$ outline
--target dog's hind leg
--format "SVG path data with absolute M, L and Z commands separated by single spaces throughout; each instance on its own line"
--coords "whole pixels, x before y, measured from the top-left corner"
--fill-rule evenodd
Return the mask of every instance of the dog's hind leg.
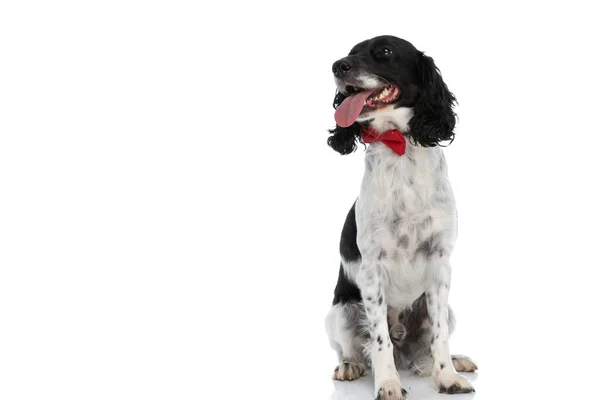
M 351 380 L 358 379 L 364 373 L 367 359 L 363 352 L 366 346 L 370 341 L 368 333 L 368 324 L 364 306 L 360 291 L 352 277 L 360 264 L 361 255 L 356 242 L 357 229 L 355 215 L 355 205 L 353 204 L 347 214 L 340 240 L 340 250 L 341 260 L 338 279 L 334 292 L 333 305 L 326 319 L 326 328 L 331 346 L 337 351 L 339 364 L 334 371 L 333 378 L 337 380 Z
M 344 304 L 340 303 L 333 305 L 326 318 L 326 328 L 331 347 L 337 352 L 339 365 L 335 369 L 333 375 L 333 379 L 338 380 L 354 380 L 359 378 L 364 374 L 365 368 L 365 359 L 363 351 L 366 342 L 369 340 L 363 325 L 366 318 L 364 311 L 364 307 L 361 302 L 356 301 Z

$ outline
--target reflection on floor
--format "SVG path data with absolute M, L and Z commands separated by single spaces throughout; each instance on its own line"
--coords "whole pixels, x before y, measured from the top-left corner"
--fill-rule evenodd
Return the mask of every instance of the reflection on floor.
M 412 375 L 402 370 L 400 373 L 401 380 L 408 393 L 408 398 L 416 400 L 437 400 L 441 399 L 450 400 L 457 400 L 472 399 L 476 398 L 477 393 L 456 395 L 439 394 L 433 382 L 432 378 L 423 378 Z M 374 400 L 374 387 L 372 375 L 366 375 L 360 379 L 349 382 L 333 381 L 333 392 L 331 396 L 331 400 Z M 474 383 L 476 388 L 477 373 L 467 373 L 461 374 Z

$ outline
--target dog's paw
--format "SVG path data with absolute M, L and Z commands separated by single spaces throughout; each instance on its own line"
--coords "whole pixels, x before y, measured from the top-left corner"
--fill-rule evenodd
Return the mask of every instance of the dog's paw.
M 475 392 L 475 390 L 470 382 L 464 377 L 458 374 L 454 373 L 448 373 L 444 374 L 441 374 L 437 377 L 436 382 L 439 392 L 439 393 L 454 394 L 458 394 Z
M 376 400 L 406 400 L 407 396 L 407 392 L 402 386 L 399 380 L 391 380 L 383 383 L 380 388 L 376 392 Z
M 452 355 L 452 362 L 456 371 L 459 372 L 474 372 L 478 370 L 478 368 L 476 364 L 473 360 L 468 357 L 461 355 Z
M 363 374 L 365 370 L 363 365 L 358 363 L 344 361 L 339 364 L 335 369 L 333 375 L 333 380 L 348 381 L 354 380 L 360 378 Z

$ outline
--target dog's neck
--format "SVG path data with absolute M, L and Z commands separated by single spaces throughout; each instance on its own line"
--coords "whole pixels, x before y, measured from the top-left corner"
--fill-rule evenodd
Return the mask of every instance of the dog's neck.
M 369 125 L 377 131 L 382 132 L 393 129 L 398 129 L 404 134 L 409 133 L 409 122 L 413 115 L 413 109 L 406 107 L 394 108 L 390 105 L 389 110 L 379 110 L 375 118 L 366 117 L 365 120 L 369 120 Z M 358 122 L 361 122 L 360 118 Z
M 436 146 L 432 147 L 423 147 L 409 140 L 410 132 L 409 122 L 413 116 L 413 109 L 408 107 L 402 107 L 394 109 L 390 107 L 390 110 L 382 110 L 378 112 L 376 117 L 369 120 L 369 126 L 379 132 L 384 132 L 388 130 L 398 129 L 402 134 L 406 136 L 406 145 L 404 155 L 400 157 L 384 144 L 379 142 L 370 144 L 366 154 L 369 163 L 371 163 L 376 159 L 385 159 L 392 163 L 402 163 L 401 159 L 405 158 L 410 161 L 412 166 L 419 166 L 413 173 L 430 173 L 434 171 L 438 172 L 445 173 L 445 164 L 442 149 Z

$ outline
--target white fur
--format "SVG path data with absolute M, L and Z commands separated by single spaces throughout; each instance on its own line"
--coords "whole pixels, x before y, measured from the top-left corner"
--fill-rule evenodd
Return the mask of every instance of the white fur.
M 372 74 L 362 73 L 356 77 L 356 85 L 354 85 L 364 89 L 373 89 L 383 85 L 386 83 L 381 78 L 377 76 Z M 341 78 L 336 78 L 335 81 L 337 87 L 339 91 L 345 93 L 346 84 L 346 80 Z
M 339 361 L 358 362 L 362 362 L 362 343 L 351 330 L 347 325 L 346 314 L 343 310 L 344 306 L 340 304 L 337 304 L 332 307 L 326 318 L 326 328 L 328 336 L 330 339 L 330 344 L 337 352 Z
M 389 106 L 380 107 L 375 111 L 371 112 L 368 110 L 356 120 L 360 122 L 369 120 L 374 118 L 371 127 L 380 132 L 392 129 L 398 129 L 402 132 L 407 132 L 409 128 L 408 123 L 413 116 L 413 112 L 412 108 L 407 108 L 405 107 L 396 109 L 391 105 Z
M 360 87 L 367 89 L 370 89 L 375 88 L 381 85 L 382 84 L 382 80 L 378 76 L 367 74 L 362 74 L 357 77 L 357 81 L 358 81 Z
M 450 255 L 453 249 L 456 235 L 456 209 L 442 148 L 438 147 L 425 148 L 407 143 L 406 154 L 398 156 L 380 141 L 368 145 L 365 158 L 365 171 L 356 205 L 357 242 L 362 258 L 353 262 L 342 260 L 346 275 L 360 287 L 372 340 L 367 343 L 367 355 L 371 362 L 375 381 L 376 394 L 382 388 L 392 388 L 396 392 L 401 391 L 401 384 L 394 363 L 393 351 L 386 319 L 388 306 L 400 309 L 408 307 L 422 294 L 426 294 L 432 332 L 434 339 L 431 345 L 433 359 L 432 374 L 438 385 L 447 387 L 456 384 L 464 388 L 471 386 L 466 379 L 455 373 L 449 350 L 448 297 L 450 282 Z M 395 109 L 390 106 L 362 116 L 360 120 L 373 119 L 371 126 L 380 131 L 396 128 L 408 133 L 412 110 L 408 108 Z M 332 340 L 352 341 L 351 334 L 341 321 L 329 316 L 334 331 Z M 344 354 L 345 359 L 352 354 Z

